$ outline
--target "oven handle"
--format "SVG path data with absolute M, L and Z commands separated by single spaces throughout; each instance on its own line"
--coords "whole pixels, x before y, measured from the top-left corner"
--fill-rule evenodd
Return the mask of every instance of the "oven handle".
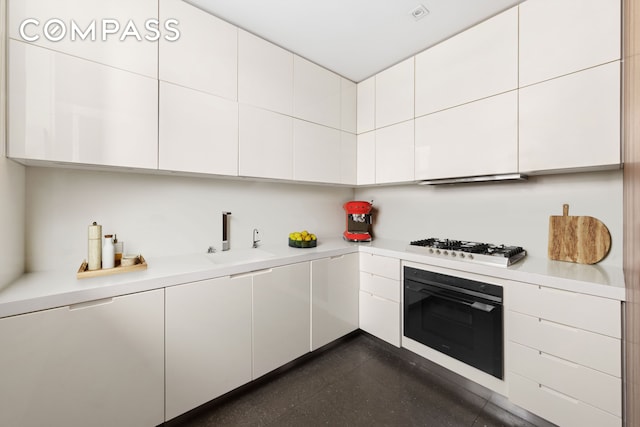
M 425 294 L 429 296 L 436 296 L 443 299 L 460 304 L 468 306 L 474 309 L 480 310 L 485 312 L 489 312 L 493 311 L 496 307 L 492 305 L 476 301 L 472 302 L 466 301 L 466 300 L 450 296 L 446 296 L 442 294 L 435 294 L 425 289 L 420 289 L 419 292 Z

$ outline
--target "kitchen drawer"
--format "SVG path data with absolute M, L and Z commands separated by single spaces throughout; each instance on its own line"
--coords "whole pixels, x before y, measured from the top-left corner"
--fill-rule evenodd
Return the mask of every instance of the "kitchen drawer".
M 359 306 L 359 325 L 361 329 L 397 347 L 400 347 L 400 304 L 377 296 L 364 291 L 360 291 Z
M 511 288 L 509 292 L 508 309 L 533 316 L 614 337 L 621 338 L 621 305 L 619 301 L 577 293 L 539 286 L 522 284 Z
M 511 311 L 508 318 L 510 335 L 509 340 L 544 352 L 548 354 L 592 368 L 617 377 L 621 377 L 621 343 L 618 339 L 590 332 Z
M 583 427 L 587 426 L 608 427 L 620 427 L 622 422 L 620 418 L 585 403 L 562 394 L 554 390 L 541 385 L 517 374 L 509 373 L 509 399 L 517 405 L 537 415 L 563 427 Z
M 369 293 L 400 303 L 400 284 L 398 280 L 393 280 L 385 277 L 379 276 L 366 272 L 360 272 L 360 289 Z
M 576 399 L 606 411 L 621 418 L 622 412 L 622 386 L 621 379 L 574 363 L 510 341 L 508 350 L 510 363 L 509 370 L 540 384 Z
M 400 280 L 400 260 L 396 258 L 392 258 L 381 256 L 364 253 L 360 253 L 360 271 L 362 271 L 389 278 L 395 280 Z

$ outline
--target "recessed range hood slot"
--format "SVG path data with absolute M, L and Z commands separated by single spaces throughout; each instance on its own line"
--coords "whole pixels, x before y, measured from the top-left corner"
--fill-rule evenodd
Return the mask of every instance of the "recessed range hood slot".
M 513 174 L 485 175 L 481 176 L 476 176 L 453 178 L 448 178 L 419 181 L 418 185 L 443 185 L 464 184 L 488 182 L 517 181 L 526 181 L 528 177 L 522 174 L 515 173 Z

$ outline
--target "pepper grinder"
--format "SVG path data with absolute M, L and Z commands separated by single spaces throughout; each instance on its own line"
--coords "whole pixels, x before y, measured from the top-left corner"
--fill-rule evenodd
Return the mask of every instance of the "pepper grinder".
M 102 252 L 102 226 L 97 224 L 97 222 L 93 222 L 88 228 L 88 270 L 98 270 L 101 268 Z

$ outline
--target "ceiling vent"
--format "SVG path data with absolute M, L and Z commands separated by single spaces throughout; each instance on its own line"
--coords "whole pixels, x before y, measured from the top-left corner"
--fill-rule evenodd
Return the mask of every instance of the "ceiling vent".
M 420 4 L 410 12 L 412 17 L 417 21 L 429 14 L 429 12 L 426 8 L 426 7 Z

